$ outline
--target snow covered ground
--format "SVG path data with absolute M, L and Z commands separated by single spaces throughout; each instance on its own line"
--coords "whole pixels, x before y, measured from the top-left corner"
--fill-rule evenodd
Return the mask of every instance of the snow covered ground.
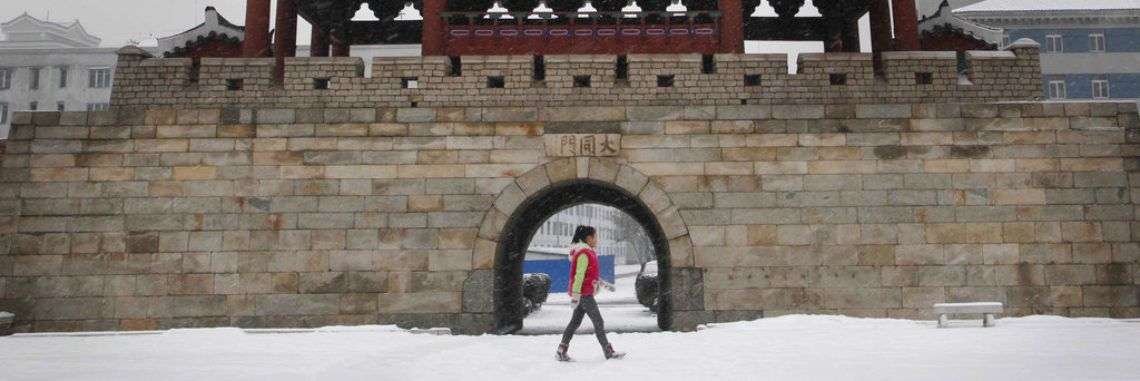
M 645 307 L 638 304 L 600 304 L 599 306 L 607 332 L 650 332 L 659 331 L 656 315 L 652 313 Z M 571 310 L 569 304 L 545 304 L 542 309 L 531 314 L 524 320 L 523 329 L 517 333 L 521 334 L 545 334 L 562 333 L 571 318 Z M 576 332 L 580 334 L 593 333 L 593 326 L 587 316 Z
M 329 380 L 356 379 L 381 380 L 595 380 L 606 379 L 713 380 L 778 379 L 949 380 L 1133 380 L 1140 378 L 1140 322 L 1100 319 L 1071 319 L 1052 317 L 1006 318 L 993 328 L 980 328 L 978 322 L 956 322 L 952 328 L 937 329 L 934 322 L 797 315 L 747 322 L 723 324 L 693 333 L 648 333 L 614 334 L 610 337 L 616 347 L 629 353 L 625 359 L 605 362 L 592 336 L 577 336 L 571 347 L 574 363 L 559 363 L 552 359 L 558 336 L 452 336 L 416 335 L 390 327 L 350 327 L 291 333 L 248 333 L 238 329 L 179 330 L 156 334 L 104 335 L 21 335 L 0 338 L 0 380 L 55 380 L 78 379 L 113 380 Z

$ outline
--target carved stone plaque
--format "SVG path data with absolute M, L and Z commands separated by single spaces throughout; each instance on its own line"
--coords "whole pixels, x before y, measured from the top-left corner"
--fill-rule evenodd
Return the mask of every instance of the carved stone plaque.
M 621 134 L 549 134 L 544 136 L 544 143 L 547 156 L 556 157 L 583 156 L 616 156 L 620 149 Z

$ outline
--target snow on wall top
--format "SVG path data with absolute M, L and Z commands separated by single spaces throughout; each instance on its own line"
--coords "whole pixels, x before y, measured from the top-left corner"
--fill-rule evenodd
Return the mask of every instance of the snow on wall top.
M 955 12 L 1017 11 L 1034 10 L 1102 10 L 1136 9 L 1140 9 L 1140 0 L 989 0 L 955 9 Z

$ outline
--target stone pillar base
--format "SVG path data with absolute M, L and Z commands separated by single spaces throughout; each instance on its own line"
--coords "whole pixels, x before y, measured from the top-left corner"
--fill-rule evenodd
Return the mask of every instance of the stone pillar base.
M 14 321 L 14 314 L 6 312 L 0 312 L 0 336 L 5 336 L 12 335 L 13 333 L 12 325 Z
M 477 335 L 491 332 L 494 327 L 494 319 L 493 314 L 456 313 L 405 313 L 385 314 L 381 313 L 378 317 L 379 324 L 393 324 L 403 329 L 420 328 L 449 327 L 454 334 L 469 335 Z

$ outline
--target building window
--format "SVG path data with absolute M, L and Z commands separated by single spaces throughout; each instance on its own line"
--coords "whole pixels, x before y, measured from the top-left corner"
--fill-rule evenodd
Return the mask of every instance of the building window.
M 8 120 L 8 104 L 6 103 L 0 103 L 0 124 L 7 124 Z
M 1092 79 L 1092 97 L 1095 99 L 1102 99 L 1110 97 L 1109 88 L 1109 83 L 1107 78 L 1101 77 L 1102 78 Z
M 38 107 L 38 102 L 34 101 L 31 101 L 29 105 L 29 110 L 32 111 L 37 111 Z
M 30 76 L 29 81 L 30 85 L 30 89 L 34 90 L 39 89 L 39 85 L 41 72 L 41 68 L 30 68 Z
M 0 90 L 5 90 L 10 88 L 11 83 L 11 79 L 12 69 L 8 68 L 0 68 Z
M 69 68 L 66 66 L 58 67 L 59 79 L 59 88 L 66 88 L 68 85 L 68 80 Z
M 1053 80 L 1049 82 L 1049 99 L 1066 99 L 1066 85 L 1064 80 Z
M 1106 46 L 1105 35 L 1102 33 L 1094 33 L 1089 35 L 1090 41 L 1090 52 L 1106 52 Z
M 89 88 L 106 88 L 111 86 L 111 68 L 95 68 L 93 69 L 89 69 Z
M 1063 42 L 1062 36 L 1058 34 L 1050 34 L 1046 36 L 1046 52 L 1051 53 L 1060 53 L 1064 51 Z
M 66 107 L 64 102 L 57 102 L 57 111 L 62 112 L 64 112 Z
M 110 109 L 110 104 L 108 103 L 90 103 L 85 107 L 87 107 L 87 111 L 106 111 Z

